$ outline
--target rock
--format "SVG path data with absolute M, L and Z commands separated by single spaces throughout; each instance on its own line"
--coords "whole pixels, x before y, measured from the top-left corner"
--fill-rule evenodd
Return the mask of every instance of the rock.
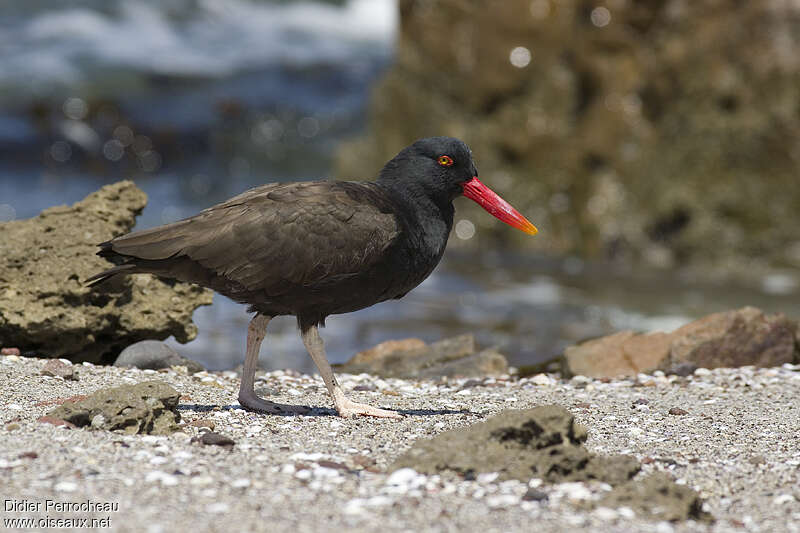
M 5 356 L 19 356 L 21 355 L 21 351 L 17 348 L 13 347 L 5 347 L 1 349 L 0 350 L 0 355 Z
M 127 434 L 145 433 L 154 435 L 171 433 L 177 430 L 177 424 L 181 417 L 177 410 L 180 394 L 168 384 L 158 381 L 149 381 L 131 385 L 125 385 L 117 387 L 100 389 L 86 398 L 75 402 L 67 402 L 47 413 L 47 417 L 64 421 L 79 427 L 89 426 L 93 429 L 102 429 L 112 431 L 121 431 Z
M 679 260 L 748 273 L 755 261 L 734 261 L 736 257 L 758 258 L 758 262 L 800 265 L 796 227 L 800 226 L 800 187 L 796 187 L 797 165 L 791 148 L 800 142 L 796 111 L 800 106 L 800 64 L 795 59 L 800 43 L 800 23 L 793 3 L 753 0 L 742 9 L 721 10 L 716 2 L 617 2 L 607 5 L 611 23 L 592 21 L 592 6 L 573 0 L 557 1 L 505 0 L 501 2 L 402 0 L 396 54 L 393 64 L 373 92 L 369 110 L 369 129 L 363 138 L 344 146 L 338 156 L 337 173 L 343 177 L 374 174 L 399 148 L 432 132 L 464 138 L 480 158 L 482 177 L 524 213 L 539 213 L 533 221 L 544 226 L 540 239 L 484 228 L 465 244 L 479 246 L 499 239 L 518 242 L 520 246 L 638 261 L 668 267 Z M 459 205 L 459 217 L 471 218 L 468 204 Z M 718 280 L 721 268 L 708 270 Z
M 388 341 L 357 354 L 347 362 L 337 366 L 338 371 L 355 374 L 368 373 L 384 377 L 407 378 L 435 378 L 443 376 L 478 377 L 508 373 L 508 363 L 503 355 L 492 349 L 477 352 L 474 337 L 468 334 L 442 340 L 429 345 L 418 339 L 408 339 L 397 341 Z
M 201 434 L 200 436 L 192 438 L 191 442 L 198 442 L 204 445 L 214 445 L 224 447 L 230 449 L 235 445 L 235 441 L 234 441 L 228 437 L 212 431 L 208 431 Z
M 76 427 L 76 425 L 63 419 L 47 415 L 38 418 L 36 422 L 44 423 L 48 423 L 57 426 L 64 426 L 71 429 Z
M 566 348 L 564 353 L 568 375 L 580 375 L 597 378 L 602 377 L 631 376 L 656 369 L 668 355 L 670 338 L 669 334 L 655 333 L 638 335 L 631 331 L 624 331 L 611 335 Z
M 213 431 L 215 428 L 215 421 L 208 419 L 198 419 L 187 422 L 187 425 L 200 428 L 206 428 Z
M 525 501 L 533 501 L 540 502 L 548 500 L 549 497 L 547 493 L 534 488 L 529 488 L 527 492 L 523 495 L 522 500 Z
M 179 353 L 162 341 L 152 340 L 144 340 L 131 345 L 124 349 L 115 361 L 114 366 L 156 370 L 176 366 L 185 366 L 190 374 L 206 370 L 203 365 L 193 360 L 180 355 Z
M 698 367 L 691 363 L 687 362 L 683 362 L 672 366 L 666 369 L 665 374 L 670 375 L 675 375 L 681 377 L 687 377 L 694 374 Z
M 346 364 L 369 364 L 375 361 L 379 361 L 396 352 L 406 352 L 426 348 L 427 344 L 419 338 L 410 338 L 401 340 L 389 340 L 381 343 L 369 349 L 359 352 L 350 359 Z
M 46 362 L 40 373 L 42 375 L 49 376 L 60 377 L 66 380 L 77 380 L 78 378 L 73 365 L 58 359 L 53 359 Z
M 670 346 L 669 357 L 660 366 L 667 368 L 677 365 L 687 363 L 706 369 L 722 367 L 735 367 L 751 365 L 762 367 L 778 366 L 800 360 L 800 355 L 795 339 L 798 325 L 780 313 L 769 315 L 754 307 L 746 307 L 742 309 L 713 314 L 686 325 L 675 331 Z
M 734 367 L 752 365 L 763 367 L 775 366 L 800 360 L 800 349 L 796 339 L 798 324 L 779 313 L 768 315 L 752 306 L 741 309 L 713 314 L 692 322 L 670 333 L 635 334 L 631 331 L 624 331 L 567 348 L 564 355 L 567 373 L 571 375 L 583 375 L 596 378 L 604 377 L 629 376 L 661 369 L 673 374 L 688 376 L 700 368 Z
M 81 361 L 111 363 L 123 348 L 143 339 L 164 339 L 172 335 L 180 342 L 187 342 L 196 336 L 196 328 L 191 319 L 197 306 L 211 304 L 211 291 L 189 284 L 165 282 L 149 275 L 137 275 L 115 280 L 91 289 L 84 285 L 85 278 L 110 267 L 110 263 L 95 255 L 98 243 L 129 231 L 146 203 L 146 195 L 128 180 L 104 187 L 71 206 L 52 207 L 31 219 L 1 223 L 0 230 L 3 235 L 3 252 L 0 256 L 0 346 L 17 346 L 25 352 L 33 351 L 43 356 Z
M 586 428 L 575 423 L 573 415 L 560 406 L 543 406 L 531 409 L 506 411 L 485 421 L 468 427 L 445 432 L 429 440 L 418 441 L 389 468 L 393 471 L 404 468 L 411 468 L 418 472 L 432 474 L 445 470 L 453 471 L 472 479 L 479 473 L 498 472 L 500 480 L 517 479 L 527 482 L 533 476 L 552 482 L 577 481 L 596 479 L 612 484 L 617 484 L 628 480 L 639 471 L 637 460 L 629 456 L 602 457 L 590 454 L 581 444 L 587 439 Z
M 687 486 L 675 484 L 666 473 L 657 472 L 643 479 L 635 480 L 619 485 L 595 503 L 596 507 L 616 508 L 625 507 L 632 509 L 639 516 L 650 520 L 667 521 L 679 521 L 691 519 L 703 522 L 713 522 L 713 517 L 702 509 L 702 502 L 696 492 Z

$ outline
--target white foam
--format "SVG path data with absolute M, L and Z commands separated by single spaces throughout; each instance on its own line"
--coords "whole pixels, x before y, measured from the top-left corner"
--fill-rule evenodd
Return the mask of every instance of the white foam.
M 112 67 L 153 73 L 221 77 L 235 72 L 278 64 L 301 65 L 312 63 L 339 62 L 390 53 L 397 23 L 396 0 L 351 0 L 340 6 L 307 1 L 279 4 L 241 0 L 201 0 L 182 4 L 149 0 L 124 0 L 98 11 L 83 7 L 52 8 L 32 15 L 22 24 L 4 28 L 0 42 L 7 52 L 0 56 L 0 83 L 9 84 L 16 80 L 51 81 L 73 83 L 81 79 L 91 69 Z

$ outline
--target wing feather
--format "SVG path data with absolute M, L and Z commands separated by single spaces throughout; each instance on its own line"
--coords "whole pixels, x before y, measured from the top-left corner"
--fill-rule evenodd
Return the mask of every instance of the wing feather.
M 307 286 L 338 277 L 356 274 L 375 262 L 399 234 L 399 226 L 393 214 L 387 209 L 382 209 L 369 199 L 379 194 L 368 185 L 344 182 L 303 182 L 299 183 L 267 185 L 253 189 L 186 220 L 120 237 L 110 242 L 114 252 L 126 256 L 157 262 L 162 266 L 169 262 L 187 258 L 220 276 L 250 290 L 271 289 L 277 290 L 288 282 L 295 285 Z

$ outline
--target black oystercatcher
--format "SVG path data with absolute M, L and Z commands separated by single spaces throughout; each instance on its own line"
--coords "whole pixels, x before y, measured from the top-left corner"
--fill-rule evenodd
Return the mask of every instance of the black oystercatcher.
M 203 285 L 250 307 L 255 314 L 248 327 L 246 354 L 238 400 L 244 407 L 278 414 L 298 410 L 266 401 L 254 393 L 254 378 L 260 346 L 271 318 L 280 315 L 296 315 L 304 345 L 319 370 L 340 416 L 400 417 L 398 413 L 353 402 L 345 396 L 328 363 L 318 329 L 329 315 L 358 310 L 382 301 L 400 298 L 428 277 L 442 257 L 454 219 L 453 200 L 461 194 L 473 200 L 498 219 L 531 235 L 538 230 L 522 215 L 478 180 L 470 149 L 458 139 L 433 136 L 413 143 L 388 162 L 374 182 L 320 181 L 272 184 L 257 187 L 182 221 L 122 236 L 101 244 L 99 255 L 122 263 L 87 280 L 94 285 L 119 274 L 146 273 Z

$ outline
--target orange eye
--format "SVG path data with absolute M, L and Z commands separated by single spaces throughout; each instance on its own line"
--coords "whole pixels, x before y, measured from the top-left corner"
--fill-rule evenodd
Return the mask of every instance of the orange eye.
M 443 166 L 451 166 L 455 163 L 454 162 L 452 158 L 446 155 L 440 155 L 438 159 L 438 163 Z

